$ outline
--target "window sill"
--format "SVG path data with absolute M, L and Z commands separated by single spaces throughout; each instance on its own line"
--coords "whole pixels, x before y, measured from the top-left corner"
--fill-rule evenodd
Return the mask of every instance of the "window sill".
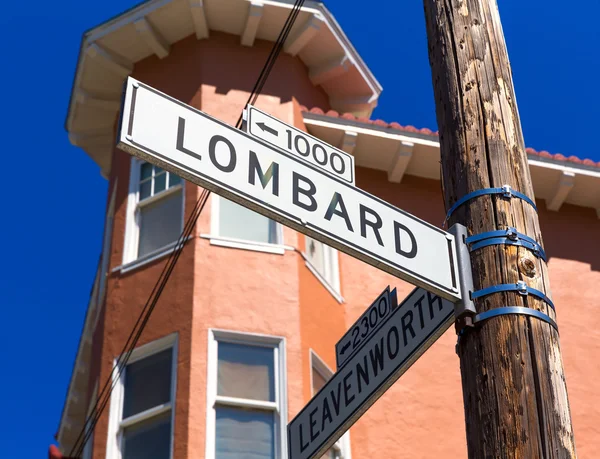
M 116 267 L 111 270 L 111 274 L 118 271 L 122 274 L 124 274 L 144 266 L 159 259 L 160 259 L 173 252 L 178 241 L 176 241 L 169 244 L 142 257 Z M 184 245 L 194 237 L 189 235 L 184 241 Z
M 266 253 L 283 255 L 286 250 L 293 250 L 293 248 L 280 244 L 275 244 L 247 241 L 207 234 L 201 234 L 200 237 L 204 239 L 209 239 L 211 245 L 222 247 L 232 248 Z
M 344 298 L 330 284 L 316 269 L 305 257 L 302 253 L 306 266 L 311 272 L 323 285 L 336 300 L 341 304 L 345 302 Z

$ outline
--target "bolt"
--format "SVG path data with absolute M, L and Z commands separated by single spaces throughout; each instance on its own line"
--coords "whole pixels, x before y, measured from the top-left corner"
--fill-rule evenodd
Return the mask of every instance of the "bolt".
M 519 268 L 521 273 L 529 277 L 534 277 L 536 274 L 536 268 L 535 264 L 531 259 L 524 257 L 522 257 L 519 261 Z

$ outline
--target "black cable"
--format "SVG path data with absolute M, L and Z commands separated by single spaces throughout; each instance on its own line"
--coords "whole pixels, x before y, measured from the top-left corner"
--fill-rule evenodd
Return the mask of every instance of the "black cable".
M 198 200 L 178 240 L 149 296 L 148 300 L 144 306 L 101 392 L 98 396 L 91 414 L 86 420 L 82 429 L 69 455 L 76 451 L 75 457 L 80 456 L 108 402 L 113 389 L 128 361 L 158 301 L 192 231 L 210 195 L 210 191 L 205 189 Z M 259 96 L 289 34 L 305 0 L 296 0 L 294 5 L 265 63 L 250 95 L 247 103 L 254 104 Z M 243 117 L 243 110 L 235 126 L 240 128 Z M 113 377 L 116 370 L 117 376 Z M 136 333 L 138 325 L 140 326 Z
M 272 68 L 285 43 L 285 41 L 291 30 L 305 0 L 296 0 L 276 40 L 266 61 L 247 101 L 246 105 L 255 103 L 258 96 L 261 92 Z M 243 117 L 243 112 L 242 112 L 236 124 L 236 128 L 241 128 Z

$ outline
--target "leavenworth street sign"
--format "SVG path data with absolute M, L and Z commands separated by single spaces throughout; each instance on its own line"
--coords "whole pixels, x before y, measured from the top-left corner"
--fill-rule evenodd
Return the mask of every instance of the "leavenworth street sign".
M 418 287 L 395 309 L 384 323 L 342 367 L 332 377 L 288 425 L 288 459 L 306 459 L 319 457 L 340 438 L 343 434 L 450 326 L 454 321 L 454 309 L 453 304 Z
M 119 148 L 172 172 L 186 179 L 338 249 L 395 276 L 454 302 L 461 299 L 459 274 L 454 236 L 355 187 L 343 178 L 339 178 L 293 153 L 266 143 L 219 121 L 130 77 L 127 80 L 118 140 Z

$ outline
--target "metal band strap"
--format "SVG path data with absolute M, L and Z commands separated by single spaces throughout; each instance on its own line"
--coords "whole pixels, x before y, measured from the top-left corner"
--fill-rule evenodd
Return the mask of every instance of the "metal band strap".
M 502 284 L 488 287 L 471 293 L 472 299 L 483 297 L 494 293 L 511 291 L 515 291 L 524 296 L 530 294 L 539 298 L 545 302 L 555 311 L 555 307 L 552 301 L 542 292 L 525 284 L 523 281 L 519 281 L 514 284 Z
M 473 326 L 479 326 L 484 322 L 492 318 L 504 315 L 525 315 L 539 319 L 549 324 L 558 332 L 558 327 L 555 321 L 547 315 L 537 310 L 529 308 L 517 306 L 506 306 L 493 309 L 477 314 L 473 319 Z M 458 333 L 456 348 L 456 352 L 458 355 L 458 346 L 460 343 L 462 336 L 465 334 L 468 327 L 463 327 Z
M 471 244 L 470 251 L 473 251 L 491 245 L 506 245 L 521 246 L 532 250 L 535 256 L 540 258 L 547 262 L 547 260 L 545 252 L 539 243 L 532 238 L 521 233 L 517 232 L 515 228 L 510 227 L 505 230 L 498 230 L 480 233 L 466 238 L 466 243 Z
M 477 190 L 467 194 L 457 200 L 447 213 L 446 220 L 447 221 L 455 210 L 464 203 L 474 198 L 485 195 L 503 194 L 503 197 L 510 198 L 516 197 L 521 199 L 528 203 L 537 211 L 537 207 L 532 199 L 520 192 L 511 189 L 510 185 L 503 185 L 505 186 L 494 188 L 489 188 Z
M 537 310 L 524 307 L 508 306 L 493 309 L 478 314 L 474 317 L 473 322 L 474 325 L 485 321 L 491 318 L 503 315 L 515 314 L 518 315 L 525 315 L 537 318 L 550 324 L 558 333 L 558 327 L 555 321 L 547 315 Z

